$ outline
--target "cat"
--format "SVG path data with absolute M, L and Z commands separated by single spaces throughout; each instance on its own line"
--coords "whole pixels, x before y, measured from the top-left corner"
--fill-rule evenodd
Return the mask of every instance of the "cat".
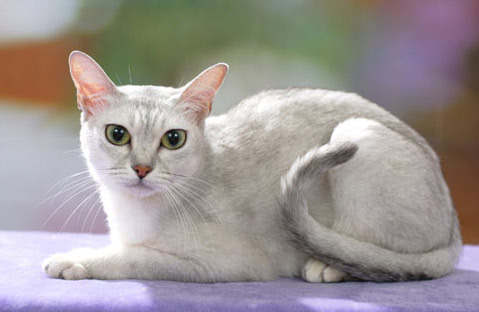
M 42 263 L 47 276 L 71 280 L 84 279 L 154 279 L 193 282 L 265 281 L 285 277 L 301 277 L 308 282 L 336 282 L 354 280 L 383 282 L 428 279 L 440 277 L 453 271 L 462 245 L 456 213 L 436 155 L 424 139 L 407 125 L 380 107 L 355 94 L 306 88 L 264 91 L 245 100 L 225 114 L 209 117 L 214 96 L 226 77 L 228 66 L 222 63 L 211 66 L 181 88 L 149 86 L 115 86 L 98 64 L 86 54 L 74 50 L 69 59 L 71 76 L 76 87 L 78 105 L 81 110 L 81 147 L 91 175 L 98 184 L 110 231 L 111 245 L 101 249 L 82 248 L 51 256 Z

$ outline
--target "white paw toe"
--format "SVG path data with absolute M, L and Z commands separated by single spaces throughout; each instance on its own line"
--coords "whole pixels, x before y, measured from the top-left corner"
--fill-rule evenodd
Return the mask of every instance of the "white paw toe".
M 308 282 L 315 283 L 321 282 L 326 283 L 339 282 L 347 279 L 347 274 L 333 267 L 331 267 L 324 263 L 314 258 L 310 258 L 303 267 L 302 274 L 303 279 Z
M 315 283 L 319 282 L 323 282 L 323 273 L 324 269 L 328 266 L 326 264 L 320 261 L 313 258 L 310 258 L 306 263 L 303 268 L 302 272 L 302 276 L 305 281 Z
M 325 268 L 323 272 L 323 282 L 330 283 L 339 282 L 345 279 L 346 275 L 347 274 L 333 267 L 328 266 L 328 267 Z
M 66 256 L 54 255 L 44 261 L 42 265 L 44 270 L 49 277 L 55 278 L 59 278 L 69 280 L 74 280 L 85 279 L 89 278 L 88 272 L 84 266 L 80 263 L 67 258 Z

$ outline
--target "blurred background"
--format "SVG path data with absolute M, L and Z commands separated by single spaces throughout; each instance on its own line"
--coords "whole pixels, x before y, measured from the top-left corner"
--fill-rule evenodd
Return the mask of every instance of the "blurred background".
M 438 153 L 459 214 L 465 242 L 479 244 L 479 0 L 413 0 L 401 1 L 360 0 L 334 1 L 293 0 L 113 1 L 78 0 L 17 0 L 0 2 L 0 230 L 43 230 L 89 232 L 106 232 L 105 218 L 92 184 L 88 180 L 78 143 L 79 119 L 74 88 L 69 75 L 67 59 L 72 49 L 85 51 L 97 60 L 116 84 L 152 84 L 178 86 L 188 81 L 207 66 L 222 61 L 230 64 L 230 73 L 214 103 L 213 114 L 221 114 L 246 97 L 263 89 L 293 86 L 318 87 L 356 92 L 386 108 L 407 122 L 426 138 Z

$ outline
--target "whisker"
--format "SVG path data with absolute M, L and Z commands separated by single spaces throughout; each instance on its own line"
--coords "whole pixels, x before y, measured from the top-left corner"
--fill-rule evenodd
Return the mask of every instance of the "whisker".
M 116 75 L 116 76 L 118 80 L 120 85 L 123 85 L 123 83 L 122 83 L 118 74 L 117 72 Z
M 112 173 L 107 173 L 108 176 L 112 176 L 125 174 L 122 172 L 114 172 Z
M 95 190 L 92 194 L 88 195 L 71 213 L 69 217 L 67 219 L 62 226 L 59 231 L 61 232 L 68 224 L 71 219 L 80 208 L 93 196 L 99 191 L 97 190 Z
M 81 194 L 82 193 L 89 190 L 94 187 L 96 187 L 96 185 L 92 185 L 88 186 L 83 189 L 76 192 L 65 200 L 62 204 L 55 209 L 55 210 L 50 216 L 41 226 L 41 228 L 45 228 L 43 227 L 55 216 L 58 211 L 74 198 Z
M 205 203 L 209 206 L 210 206 L 208 202 L 203 199 L 200 195 L 187 187 L 187 186 L 180 183 L 176 183 L 175 186 L 176 187 L 187 193 L 187 194 L 191 196 L 195 199 L 199 200 Z M 209 211 L 205 211 L 208 213 L 209 213 Z M 196 207 L 195 208 L 196 210 Z
M 112 167 L 108 168 L 97 168 L 96 170 L 102 171 L 115 170 L 122 170 L 126 168 L 123 167 Z
M 183 233 L 183 248 L 185 252 L 186 250 L 186 241 L 187 243 L 186 230 L 185 223 L 183 222 L 182 217 L 180 213 L 177 209 L 176 205 L 171 194 L 169 187 L 167 186 L 166 192 L 165 193 L 170 204 L 170 205 L 173 209 L 174 214 L 177 221 L 178 223 L 178 220 Z
M 171 196 L 174 198 L 177 205 L 177 207 L 180 213 L 183 215 L 184 219 L 189 226 L 188 232 L 186 233 L 190 233 L 191 230 L 192 232 L 193 238 L 195 238 L 194 231 L 195 233 L 194 223 L 189 215 L 182 205 L 181 206 L 181 202 L 179 199 L 175 194 L 173 187 L 171 190 Z
M 180 195 L 183 199 L 187 201 L 190 206 L 198 213 L 205 223 L 207 222 L 207 221 L 202 212 L 196 206 L 188 199 L 189 198 L 182 193 L 181 194 L 181 189 L 178 189 L 179 185 L 171 184 L 173 185 L 171 185 L 178 195 Z
M 189 204 L 199 215 L 203 221 L 204 226 L 205 225 L 207 230 L 210 235 L 212 234 L 209 223 L 207 219 L 204 215 L 204 212 L 203 212 L 193 203 L 188 199 L 187 195 L 182 193 L 181 190 L 182 189 L 176 189 L 177 193 L 186 200 Z M 210 211 L 209 211 L 206 209 L 205 209 L 208 217 L 212 216 L 211 215 Z M 171 185 L 175 187 L 181 187 L 178 185 Z M 203 208 L 204 210 L 204 207 L 202 207 Z
M 134 84 L 132 82 L 132 78 L 130 64 L 128 67 L 129 76 L 130 84 Z
M 201 207 L 210 217 L 214 217 L 220 224 L 223 224 L 223 220 L 218 212 L 208 200 L 210 200 L 214 203 L 219 207 L 219 201 L 209 194 L 207 194 L 204 190 L 194 187 L 199 191 L 201 191 L 204 195 L 199 194 L 190 188 L 195 186 L 184 181 L 180 181 L 180 183 L 175 184 L 181 188 L 191 196 L 197 200 Z
M 60 195 L 69 191 L 83 186 L 93 181 L 92 180 L 88 175 L 87 177 L 83 177 L 77 180 L 70 182 L 64 186 L 64 187 L 54 194 L 46 198 L 36 205 L 35 207 L 38 207 L 47 201 L 51 200 L 51 203 L 55 202 L 55 201 Z
M 164 179 L 176 185 L 180 185 L 185 187 L 186 188 L 197 197 L 197 198 L 202 200 L 210 206 L 208 202 L 203 199 L 203 197 L 207 197 L 212 201 L 218 203 L 217 199 L 216 199 L 207 192 L 200 187 L 188 182 L 187 180 L 176 181 L 163 177 L 160 176 L 160 178 Z M 175 176 L 179 176 L 187 178 L 194 178 L 192 177 L 184 176 L 184 175 L 165 173 L 166 172 L 161 172 L 161 173 L 170 175 Z M 199 178 L 200 182 L 204 182 L 209 183 L 200 179 Z M 202 195 L 197 193 L 200 192 L 202 193 Z M 212 185 L 210 186 L 214 188 Z
M 101 210 L 101 204 L 99 207 L 96 205 L 100 203 L 100 197 L 97 197 L 97 198 L 93 206 L 96 207 L 97 211 L 95 215 L 92 223 L 91 224 L 89 233 L 91 234 L 93 230 L 94 225 L 99 214 Z
M 82 188 L 92 182 L 91 181 L 91 180 L 84 177 L 80 179 L 79 180 L 68 183 L 68 185 L 63 188 L 56 193 L 50 196 L 43 200 L 35 206 L 37 208 L 41 206 L 44 202 L 50 201 L 50 203 L 48 206 L 49 210 L 50 209 L 60 195 L 74 189 Z M 53 216 L 54 215 L 60 208 L 58 208 L 53 212 Z M 45 224 L 41 226 L 43 227 L 47 224 Z
M 188 211 L 184 206 L 181 201 L 177 196 L 174 188 L 172 188 L 171 191 L 171 195 L 174 197 L 177 204 L 178 209 L 183 216 L 186 222 L 189 226 L 188 233 L 189 234 L 193 235 L 193 241 L 195 246 L 198 246 L 198 238 L 199 238 L 196 226 Z
M 179 181 L 178 184 L 183 185 L 181 186 L 187 187 L 188 190 L 194 194 L 199 198 L 207 197 L 211 200 L 217 202 L 219 202 L 213 196 L 201 188 L 185 180 L 181 181 Z M 203 194 L 198 194 L 198 192 L 200 192 Z
M 64 154 L 71 153 L 75 153 L 77 152 L 81 154 L 82 150 L 81 148 L 76 148 L 78 149 L 74 149 L 61 152 Z
M 83 233 L 84 229 L 85 226 L 88 220 L 88 218 L 95 207 L 96 206 L 92 205 L 91 206 L 85 218 L 84 219 L 83 224 L 81 229 L 81 233 Z M 97 202 L 98 198 L 98 196 L 95 200 L 95 204 Z M 90 197 L 93 198 L 95 197 Z M 94 194 L 96 194 L 95 192 Z
M 181 188 L 196 200 L 197 200 L 199 205 L 209 216 L 213 216 L 217 219 L 220 224 L 223 224 L 223 220 L 211 204 L 205 198 L 205 197 L 214 202 L 218 204 L 217 200 L 200 187 L 188 182 L 188 178 L 189 179 L 202 183 L 209 187 L 214 188 L 214 186 L 210 183 L 201 179 L 173 173 L 163 171 L 158 174 L 163 174 L 169 176 L 175 176 L 187 178 L 185 180 L 175 181 L 169 178 L 165 177 L 159 176 L 160 179 L 167 181 L 176 186 Z M 196 206 L 192 205 L 195 209 L 199 208 Z
M 73 175 L 69 175 L 65 177 L 64 177 L 53 185 L 47 192 L 48 193 L 49 193 L 56 187 L 60 187 L 60 186 L 73 178 L 83 174 L 87 174 L 88 172 L 88 170 L 84 170 L 77 173 L 71 174 Z

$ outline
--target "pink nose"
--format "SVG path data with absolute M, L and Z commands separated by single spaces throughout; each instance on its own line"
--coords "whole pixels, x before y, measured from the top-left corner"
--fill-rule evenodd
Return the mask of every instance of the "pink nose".
M 148 173 L 152 171 L 152 168 L 148 166 L 138 165 L 136 166 L 133 167 L 133 168 L 137 174 L 140 179 L 144 178 Z

